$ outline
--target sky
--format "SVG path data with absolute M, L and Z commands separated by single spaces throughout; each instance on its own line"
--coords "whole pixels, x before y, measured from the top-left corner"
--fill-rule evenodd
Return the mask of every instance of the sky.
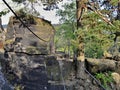
M 58 24 L 59 22 L 59 17 L 57 17 L 55 12 L 57 11 L 55 10 L 47 11 L 43 10 L 43 6 L 42 5 L 40 6 L 36 6 L 37 9 L 40 13 L 41 17 L 49 21 L 51 21 L 52 24 Z M 8 15 L 2 16 L 2 24 L 5 25 L 3 24 L 8 24 L 9 20 L 9 17 L 13 15 L 11 11 L 10 13 L 6 14 Z M 23 5 L 19 5 L 19 6 L 16 4 L 11 2 L 11 0 L 6 0 L 7 2 L 7 4 L 8 2 L 10 6 L 11 6 L 16 10 L 22 7 L 23 7 Z M 3 9 L 7 9 L 7 6 L 2 2 L 4 1 L 0 0 L 0 11 L 5 10 Z M 63 0 L 63 2 L 61 2 L 58 4 L 59 8 L 63 8 L 61 6 L 65 3 L 69 2 L 67 0 Z

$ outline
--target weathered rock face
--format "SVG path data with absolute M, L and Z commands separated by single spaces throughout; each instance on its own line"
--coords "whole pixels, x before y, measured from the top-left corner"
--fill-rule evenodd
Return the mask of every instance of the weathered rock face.
M 47 54 L 51 52 L 54 53 L 54 35 L 55 31 L 53 27 L 49 21 L 36 17 L 30 15 L 23 17 L 22 18 L 22 19 L 26 25 L 30 28 L 30 30 L 36 34 L 36 35 L 42 39 L 44 40 L 41 40 L 39 39 L 29 31 L 26 27 L 22 25 L 20 21 L 13 16 L 11 17 L 7 28 L 6 39 L 6 45 L 9 45 L 6 47 L 12 47 L 10 48 L 14 47 L 14 51 L 19 52 L 23 52 L 35 54 Z
M 11 57 L 4 59 L 5 58 L 1 58 L 2 62 L 2 69 L 4 73 L 6 78 L 8 79 L 11 84 L 15 86 L 15 85 L 20 86 L 21 86 L 21 89 L 19 90 L 55 90 L 59 89 L 60 90 L 64 90 L 63 87 L 64 89 L 61 78 L 61 74 L 59 65 L 58 61 L 57 61 L 55 56 L 43 55 L 30 55 L 23 53 L 9 53 L 9 56 Z M 17 90 L 16 88 L 15 90 Z
M 33 32 L 39 37 L 43 40 L 41 40 L 39 39 L 28 30 L 27 29 L 26 27 L 22 25 L 20 21 L 14 17 L 11 17 L 7 28 L 6 37 L 4 45 L 5 52 L 4 53 L 4 58 L 1 58 L 2 70 L 4 72 L 5 76 L 10 82 L 13 86 L 14 85 L 16 84 L 20 86 L 17 86 L 25 89 L 23 90 L 46 90 L 48 87 L 49 86 L 47 73 L 46 68 L 46 64 L 45 64 L 47 59 L 45 58 L 48 57 L 49 59 L 49 55 L 48 54 L 54 53 L 54 36 L 55 32 L 54 28 L 51 24 L 51 23 L 46 20 L 36 17 L 29 15 L 28 16 L 22 17 L 22 19 L 24 22 L 31 30 Z M 3 49 L 3 45 L 1 42 L 0 45 Z M 50 59 L 54 59 L 56 58 L 52 58 Z M 60 87 L 61 88 L 64 86 Z M 48 89 L 51 90 L 53 89 Z M 22 90 L 21 88 L 20 90 Z
M 35 55 L 23 53 L 17 53 L 9 52 L 8 57 L 4 58 L 1 57 L 0 59 L 2 60 L 2 69 L 5 75 L 11 84 L 15 86 L 16 84 L 18 88 L 19 87 L 21 86 L 21 89 L 19 90 L 102 90 L 102 88 L 97 85 L 99 84 L 91 82 L 93 81 L 86 72 L 85 76 L 84 74 L 84 79 L 79 79 L 75 78 L 75 72 L 73 66 L 73 62 L 67 61 L 64 60 L 64 61 L 59 60 L 59 62 L 55 56 L 47 55 Z M 15 90 L 17 90 L 16 88 Z

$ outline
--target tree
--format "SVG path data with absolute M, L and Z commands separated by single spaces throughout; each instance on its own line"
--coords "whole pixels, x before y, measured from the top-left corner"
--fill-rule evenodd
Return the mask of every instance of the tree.
M 36 3 L 40 4 L 38 3 L 42 4 L 41 3 L 45 6 L 47 7 L 43 9 L 45 10 L 49 10 L 58 9 L 57 3 L 61 2 L 62 1 L 64 0 L 11 0 L 14 2 L 17 2 L 18 4 L 23 3 L 26 5 L 28 5 L 27 2 L 28 1 L 28 3 L 32 3 L 31 4 L 32 9 L 36 12 L 35 7 L 34 9 L 34 4 Z
M 76 55 L 77 53 L 77 58 L 76 69 L 77 67 L 76 76 L 78 78 L 83 79 L 83 78 L 85 74 L 85 65 L 84 60 L 85 62 L 84 49 L 84 42 L 83 35 L 81 34 L 77 34 L 78 40 L 78 45 Z M 81 22 L 82 19 L 81 19 L 83 15 L 84 11 L 86 11 L 87 7 L 87 5 L 88 1 L 86 0 L 76 0 L 77 13 L 76 17 L 77 19 L 77 30 L 81 30 L 82 22 L 81 24 L 82 20 Z
M 75 0 L 74 0 L 70 3 L 65 3 L 62 7 L 65 9 L 60 9 L 56 12 L 59 17 L 60 15 L 60 18 L 61 24 L 56 33 L 57 35 L 55 36 L 59 37 L 57 41 L 61 43 L 60 39 L 61 40 L 62 40 L 63 43 L 64 41 L 64 45 L 60 45 L 65 48 L 64 50 L 66 50 L 67 47 L 67 51 L 68 55 L 70 55 L 70 51 L 72 51 L 73 53 L 74 49 L 75 49 L 73 44 L 72 43 L 73 39 L 74 41 L 76 37 L 75 38 L 76 34 L 76 31 L 75 33 L 76 29 L 76 5 L 75 7 L 76 3 L 75 5 Z
M 85 60 L 84 45 L 87 46 L 89 46 L 89 44 L 86 44 L 89 40 L 92 41 L 92 45 L 93 43 L 101 47 L 96 47 L 96 50 L 95 47 L 92 49 L 95 49 L 95 53 L 98 48 L 102 48 L 100 49 L 103 50 L 103 54 L 104 50 L 108 50 L 113 44 L 113 41 L 116 42 L 116 39 L 119 35 L 119 30 L 118 32 L 119 24 L 119 5 L 120 1 L 114 0 L 81 0 L 76 0 L 77 8 L 77 24 L 78 32 L 81 32 L 77 36 L 79 40 L 79 44 L 77 52 L 77 60 L 80 61 L 80 64 L 78 64 L 78 76 L 80 76 L 81 75 L 80 79 L 81 77 L 82 79 L 82 73 L 84 77 L 84 71 L 85 67 L 84 64 Z M 115 12 L 117 12 L 117 14 L 115 17 Z M 89 51 L 90 51 L 90 46 L 89 49 L 88 47 Z M 113 35 L 114 33 L 115 37 Z M 102 45 L 99 44 L 101 43 Z M 117 6 L 117 10 L 116 8 Z M 105 45 L 106 43 L 106 47 Z

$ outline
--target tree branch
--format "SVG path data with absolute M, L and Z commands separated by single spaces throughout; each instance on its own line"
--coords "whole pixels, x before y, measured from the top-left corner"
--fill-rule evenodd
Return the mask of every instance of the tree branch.
M 110 21 L 111 20 L 107 20 L 109 19 L 103 15 L 100 11 L 95 8 L 97 7 L 92 7 L 94 6 L 90 3 L 89 2 L 90 7 L 88 8 L 91 8 L 92 11 L 99 15 L 100 18 L 104 20 L 102 21 L 104 21 L 109 24 L 109 25 L 114 26 Z

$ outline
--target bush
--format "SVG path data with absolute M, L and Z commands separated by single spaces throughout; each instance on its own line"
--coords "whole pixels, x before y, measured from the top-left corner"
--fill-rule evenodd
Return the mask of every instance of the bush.
M 103 51 L 101 47 L 99 47 L 101 46 L 95 43 L 90 44 L 92 45 L 88 44 L 85 48 L 85 56 L 91 58 L 102 58 L 103 54 Z
M 99 80 L 103 85 L 106 89 L 109 89 L 109 85 L 112 81 L 113 83 L 113 79 L 111 75 L 111 72 L 107 72 L 109 73 L 96 73 L 95 77 L 98 79 L 99 79 Z

